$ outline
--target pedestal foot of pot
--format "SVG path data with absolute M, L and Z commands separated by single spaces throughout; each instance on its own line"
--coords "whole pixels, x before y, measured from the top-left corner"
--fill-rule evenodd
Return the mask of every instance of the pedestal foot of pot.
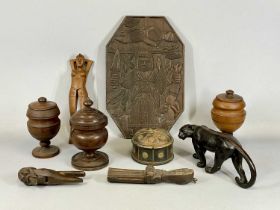
M 50 158 L 55 156 L 59 154 L 60 151 L 58 147 L 53 145 L 49 145 L 51 146 L 43 147 L 37 147 L 33 149 L 32 154 L 34 157 L 39 158 Z
M 90 156 L 83 152 L 78 153 L 72 157 L 72 166 L 77 169 L 81 170 L 88 171 L 98 170 L 103 168 L 107 166 L 109 162 L 109 159 L 107 154 L 103 152 L 98 151 L 96 152 L 95 152 L 93 156 Z
M 71 135 L 69 138 L 69 142 L 67 143 L 72 144 L 73 144 L 72 140 L 71 139 Z
M 67 143 L 72 144 L 73 144 L 72 137 L 71 139 L 72 135 L 73 131 L 74 131 L 71 125 L 70 131 L 69 142 Z

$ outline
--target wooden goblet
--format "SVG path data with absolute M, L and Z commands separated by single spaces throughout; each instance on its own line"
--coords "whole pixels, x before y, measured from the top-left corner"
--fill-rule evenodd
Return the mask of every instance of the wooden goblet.
M 109 160 L 108 155 L 103 152 L 96 151 L 105 145 L 107 141 L 108 137 L 108 133 L 105 127 L 108 122 L 107 117 L 101 112 L 91 107 L 93 103 L 89 98 L 84 103 L 85 107 L 71 116 L 71 123 L 73 130 L 71 134 L 71 140 L 75 146 L 79 149 L 85 151 L 78 153 L 72 157 L 72 165 L 76 168 L 82 170 L 97 170 L 107 166 Z
M 41 97 L 35 102 L 29 104 L 28 109 L 26 114 L 29 119 L 27 123 L 28 130 L 31 135 L 36 139 L 40 141 L 40 146 L 33 149 L 32 154 L 34 157 L 41 158 L 49 158 L 55 156 L 59 153 L 59 148 L 56 146 L 50 145 L 50 140 L 55 137 L 58 132 L 60 128 L 60 119 L 58 118 L 60 111 L 55 102 L 47 101 L 46 97 Z

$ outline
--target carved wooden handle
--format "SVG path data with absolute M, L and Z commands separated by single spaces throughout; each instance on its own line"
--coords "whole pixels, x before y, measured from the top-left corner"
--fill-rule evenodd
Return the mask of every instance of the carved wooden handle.
M 109 182 L 122 183 L 148 184 L 153 184 L 163 182 L 173 183 L 180 184 L 186 184 L 190 182 L 196 182 L 196 179 L 194 177 L 194 170 L 185 168 L 168 171 L 156 169 L 152 166 L 148 166 L 147 165 L 146 170 L 133 170 L 127 169 L 109 168 L 107 178 Z
M 145 171 L 143 170 L 135 170 L 125 169 L 113 168 L 109 168 L 108 173 L 107 179 L 109 182 L 124 183 L 132 183 L 141 184 L 145 184 Z

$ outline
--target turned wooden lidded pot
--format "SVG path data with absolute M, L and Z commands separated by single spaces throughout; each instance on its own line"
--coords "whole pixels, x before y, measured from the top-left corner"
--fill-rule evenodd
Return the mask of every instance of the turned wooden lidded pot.
M 232 134 L 235 131 L 242 125 L 245 119 L 246 113 L 244 109 L 246 105 L 242 97 L 236 94 L 235 95 L 233 90 L 228 90 L 224 93 L 217 95 L 213 102 L 213 107 L 211 113 L 212 119 L 217 127 L 223 132 Z
M 109 159 L 107 154 L 103 152 L 96 151 L 105 145 L 107 141 L 108 137 L 108 133 L 105 127 L 108 123 L 107 117 L 101 112 L 96 109 L 92 108 L 93 102 L 88 98 L 84 103 L 85 107 L 74 114 L 72 116 L 70 120 L 73 130 L 71 136 L 71 140 L 74 145 L 79 149 L 85 151 L 78 153 L 72 157 L 72 163 L 73 167 L 82 170 L 98 170 L 108 165 Z
M 36 147 L 32 152 L 32 156 L 39 158 L 49 158 L 59 154 L 59 148 L 50 144 L 50 140 L 55 137 L 58 132 L 60 128 L 60 119 L 58 118 L 60 111 L 56 103 L 51 101 L 47 101 L 46 97 L 40 97 L 38 100 L 29 104 L 26 116 L 29 118 L 27 125 L 29 133 L 36 139 L 40 141 L 40 147 Z
M 154 129 L 155 128 L 144 128 L 137 131 L 134 135 L 132 139 L 133 149 L 131 154 L 133 159 L 138 162 L 142 164 L 151 165 L 159 165 L 164 164 L 170 161 L 174 158 L 173 149 L 173 139 L 170 134 L 166 130 L 158 128 Z

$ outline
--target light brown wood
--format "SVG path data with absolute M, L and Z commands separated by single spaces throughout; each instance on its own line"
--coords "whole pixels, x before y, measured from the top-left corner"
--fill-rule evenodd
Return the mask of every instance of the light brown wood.
M 235 131 L 242 125 L 245 119 L 246 113 L 244 109 L 246 104 L 245 103 L 242 97 L 236 94 L 235 95 L 233 90 L 228 90 L 224 93 L 217 95 L 213 102 L 213 107 L 211 113 L 212 119 L 216 126 L 223 132 L 232 134 Z
M 88 94 L 86 88 L 86 84 L 87 76 L 93 63 L 93 61 L 85 58 L 82 54 L 78 54 L 75 59 L 71 59 L 70 61 L 72 73 L 71 74 L 72 79 L 71 86 L 69 94 L 69 104 L 70 114 L 71 116 L 77 111 L 78 101 L 80 101 L 80 107 L 82 108 L 84 107 L 83 102 L 88 98 Z

